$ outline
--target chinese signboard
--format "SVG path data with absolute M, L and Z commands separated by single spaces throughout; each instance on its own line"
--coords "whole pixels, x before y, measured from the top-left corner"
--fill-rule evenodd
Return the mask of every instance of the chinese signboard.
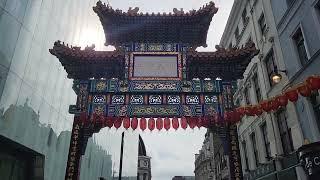
M 230 175 L 232 180 L 243 180 L 243 177 L 241 163 L 240 153 L 238 141 L 237 126 L 235 125 L 230 125 L 229 128 L 230 147 L 229 155 L 230 163 Z

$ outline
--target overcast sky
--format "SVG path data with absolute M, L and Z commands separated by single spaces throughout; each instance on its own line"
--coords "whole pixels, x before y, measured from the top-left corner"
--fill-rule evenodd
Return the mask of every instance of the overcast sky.
M 184 130 L 174 131 L 172 130 L 168 132 L 162 131 L 161 132 L 155 131 L 151 133 L 148 131 L 140 133 L 146 145 L 147 155 L 151 156 L 152 160 L 151 164 L 152 168 L 152 180 L 170 180 L 173 176 L 184 175 L 194 176 L 194 154 L 198 152 L 202 145 L 206 129 L 196 130 Z M 141 12 L 172 12 L 172 8 L 184 8 L 184 11 L 188 11 L 192 9 L 197 9 L 210 1 L 202 0 L 109 0 L 110 5 L 115 9 L 118 8 L 126 11 L 130 7 L 139 7 Z M 200 48 L 199 51 L 213 51 L 215 46 L 219 43 L 233 3 L 233 0 L 215 0 L 216 5 L 219 9 L 218 13 L 213 18 L 208 34 L 207 42 L 208 46 L 207 48 Z M 104 129 L 99 134 L 95 135 L 95 140 L 103 144 L 111 153 L 115 162 L 115 170 L 118 171 L 118 165 L 120 142 L 120 138 L 121 130 L 116 131 L 112 130 Z M 136 166 L 137 160 L 135 156 L 137 152 L 137 134 L 140 132 L 135 132 L 129 131 L 126 135 L 126 141 L 124 171 L 124 175 L 134 175 L 136 172 Z M 94 41 L 94 37 L 88 37 L 87 41 L 79 39 L 80 43 L 88 43 Z M 100 33 L 95 36 L 101 40 L 103 36 L 101 27 L 98 27 Z M 99 48 L 99 44 L 95 46 Z M 108 138 L 106 138 L 106 134 L 108 134 Z M 107 3 L 107 0 L 103 1 Z

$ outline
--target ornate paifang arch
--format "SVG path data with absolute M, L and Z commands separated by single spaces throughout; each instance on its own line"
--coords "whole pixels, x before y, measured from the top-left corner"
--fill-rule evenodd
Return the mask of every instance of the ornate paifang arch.
M 70 180 L 79 179 L 79 165 L 81 157 L 84 154 L 88 138 L 104 127 L 129 129 L 154 130 L 203 127 L 216 130 L 229 146 L 226 150 L 230 156 L 230 172 L 232 179 L 242 179 L 241 166 L 235 122 L 240 119 L 239 114 L 234 110 L 232 97 L 236 87 L 236 80 L 242 78 L 242 74 L 253 57 L 259 52 L 251 41 L 242 48 L 225 49 L 218 47 L 216 52 L 196 52 L 195 48 L 206 43 L 206 34 L 212 18 L 217 9 L 212 2 L 196 11 L 185 12 L 176 10 L 174 14 L 140 14 L 132 10 L 125 12 L 115 10 L 99 1 L 94 9 L 98 15 L 104 28 L 106 39 L 106 45 L 116 45 L 116 51 L 95 51 L 93 47 L 87 47 L 82 50 L 78 47 L 72 47 L 58 41 L 54 43 L 54 47 L 49 50 L 51 54 L 55 55 L 64 67 L 68 74 L 68 78 L 74 79 L 73 89 L 77 95 L 77 103 L 69 107 L 69 112 L 75 115 L 74 120 L 65 179 Z M 128 30 L 129 26 L 135 28 Z

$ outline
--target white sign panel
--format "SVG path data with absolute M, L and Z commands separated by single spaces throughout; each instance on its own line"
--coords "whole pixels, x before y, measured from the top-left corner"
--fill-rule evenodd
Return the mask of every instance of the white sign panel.
M 136 55 L 134 56 L 133 67 L 133 77 L 163 77 L 167 78 L 174 77 L 178 77 L 178 57 L 174 55 L 170 56 L 162 56 Z

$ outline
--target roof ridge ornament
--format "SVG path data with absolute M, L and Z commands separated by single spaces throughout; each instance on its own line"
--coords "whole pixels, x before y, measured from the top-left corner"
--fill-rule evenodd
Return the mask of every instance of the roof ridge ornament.
M 135 7 L 133 10 L 132 7 L 129 7 L 128 11 L 126 12 L 130 15 L 137 15 L 139 10 L 139 7 Z

